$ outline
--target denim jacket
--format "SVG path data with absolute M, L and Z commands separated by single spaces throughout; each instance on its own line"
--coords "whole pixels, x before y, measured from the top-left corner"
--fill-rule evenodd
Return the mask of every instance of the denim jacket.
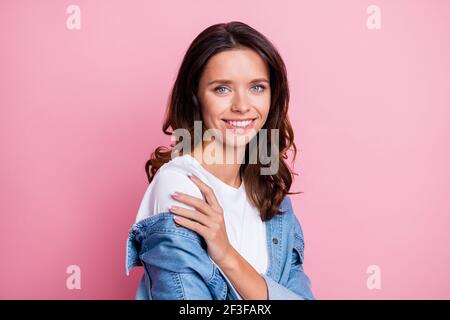
M 219 267 L 207 254 L 206 243 L 202 237 L 192 230 L 176 225 L 173 220 L 173 212 L 162 212 L 135 223 L 129 231 L 126 248 L 126 275 L 134 266 L 143 266 L 145 271 L 139 283 L 135 299 L 142 300 L 236 300 L 242 299 L 223 271 Z M 267 243 L 269 262 L 266 274 L 260 273 L 266 282 L 268 290 L 268 300 L 292 300 L 315 299 L 311 289 L 311 284 L 310 280 L 303 270 L 304 252 L 304 242 L 302 228 L 293 211 L 290 198 L 286 195 L 280 206 L 282 213 L 265 222 L 266 226 Z

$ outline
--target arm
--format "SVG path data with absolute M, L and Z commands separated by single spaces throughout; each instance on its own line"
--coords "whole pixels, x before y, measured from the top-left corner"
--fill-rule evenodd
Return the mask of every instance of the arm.
M 229 259 L 220 266 L 232 283 L 243 299 L 250 300 L 254 299 L 263 300 L 310 300 L 315 299 L 310 288 L 311 284 L 309 279 L 304 272 L 299 248 L 294 248 L 291 261 L 291 269 L 286 286 L 282 285 L 263 273 L 259 274 L 239 253 L 234 250 L 229 255 Z
M 272 300 L 279 299 L 303 299 L 311 297 L 310 291 L 305 289 L 309 288 L 309 280 L 304 273 L 302 268 L 303 258 L 303 237 L 300 225 L 293 212 L 291 203 L 289 198 L 286 199 L 287 208 L 286 219 L 295 220 L 287 223 L 294 226 L 294 230 L 288 230 L 292 236 L 291 249 L 293 246 L 292 259 L 289 271 L 289 280 L 286 288 L 281 285 L 259 273 L 232 247 L 228 240 L 224 223 L 223 212 L 211 187 L 207 185 L 195 176 L 190 176 L 205 197 L 205 201 L 182 193 L 171 195 L 181 202 L 191 206 L 197 210 L 187 210 L 183 208 L 171 207 L 170 211 L 174 212 L 178 223 L 187 228 L 196 232 L 206 240 L 209 255 L 223 271 L 232 284 L 244 299 Z
M 230 259 L 224 263 L 221 267 L 234 286 L 244 299 L 290 300 L 314 300 L 315 298 L 311 290 L 311 282 L 309 278 L 303 270 L 304 252 L 304 240 L 302 228 L 300 222 L 293 212 L 291 201 L 288 196 L 286 199 L 286 210 L 290 220 L 289 225 L 293 225 L 293 230 L 291 229 L 292 243 L 292 248 L 289 273 L 288 279 L 284 285 L 277 282 L 270 277 L 262 273 L 258 274 L 256 270 L 251 267 L 237 252 L 233 252 L 229 255 Z
M 180 190 L 195 196 L 201 196 L 200 192 L 186 175 L 172 169 L 160 169 L 148 189 L 141 204 L 137 219 L 139 221 L 152 215 L 161 215 L 156 220 L 150 231 L 142 232 L 137 237 L 133 236 L 133 241 L 129 241 L 127 257 L 130 262 L 128 269 L 134 265 L 144 265 L 145 273 L 139 284 L 136 296 L 137 299 L 171 300 L 198 299 L 213 299 L 212 293 L 208 288 L 206 281 L 210 280 L 211 272 L 206 263 L 209 259 L 200 244 L 200 238 L 194 233 L 188 230 L 181 231 L 173 224 L 172 215 L 167 209 L 176 202 L 169 195 Z
M 145 281 L 139 286 L 144 286 L 145 291 L 149 297 L 154 300 L 212 300 L 213 297 L 207 285 L 207 281 L 212 277 L 211 271 L 207 263 L 209 261 L 204 250 L 198 241 L 190 238 L 173 233 L 156 231 L 146 235 L 141 247 L 146 249 L 140 256 L 145 269 Z
M 233 286 L 244 300 L 268 300 L 267 286 L 263 276 L 258 273 L 232 246 L 226 260 L 219 265 L 229 279 Z

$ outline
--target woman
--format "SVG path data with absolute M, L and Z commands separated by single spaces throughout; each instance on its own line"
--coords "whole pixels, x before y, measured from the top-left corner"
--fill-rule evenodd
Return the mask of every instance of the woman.
M 260 33 L 244 23 L 232 22 L 210 26 L 198 35 L 187 50 L 173 88 L 163 129 L 166 134 L 175 134 L 183 142 L 171 148 L 158 147 L 145 166 L 150 184 L 146 191 L 127 242 L 127 275 L 132 267 L 143 264 L 145 271 L 136 295 L 136 299 L 314 299 L 309 279 L 303 271 L 304 246 L 302 229 L 294 213 L 288 195 L 292 180 L 292 173 L 285 162 L 288 150 L 293 149 L 295 159 L 296 148 L 293 139 L 293 131 L 288 118 L 289 91 L 285 66 L 275 47 Z

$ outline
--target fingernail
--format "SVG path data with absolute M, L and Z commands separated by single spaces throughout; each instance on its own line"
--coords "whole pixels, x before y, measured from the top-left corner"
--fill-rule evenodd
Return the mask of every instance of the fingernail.
M 175 192 L 171 195 L 176 198 L 181 197 L 181 194 L 177 192 Z
M 171 211 L 176 211 L 178 208 L 179 207 L 173 206 L 172 206 L 168 209 Z

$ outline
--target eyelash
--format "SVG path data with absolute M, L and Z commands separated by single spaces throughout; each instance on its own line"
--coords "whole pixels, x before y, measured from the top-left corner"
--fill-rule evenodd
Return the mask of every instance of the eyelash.
M 264 85 L 259 84 L 254 86 L 251 88 L 257 87 L 261 87 L 261 91 L 256 92 L 259 93 L 263 92 L 266 88 Z M 220 94 L 224 94 L 222 93 L 217 92 L 217 90 L 223 88 L 227 88 L 224 86 L 219 86 L 215 88 L 214 91 Z

